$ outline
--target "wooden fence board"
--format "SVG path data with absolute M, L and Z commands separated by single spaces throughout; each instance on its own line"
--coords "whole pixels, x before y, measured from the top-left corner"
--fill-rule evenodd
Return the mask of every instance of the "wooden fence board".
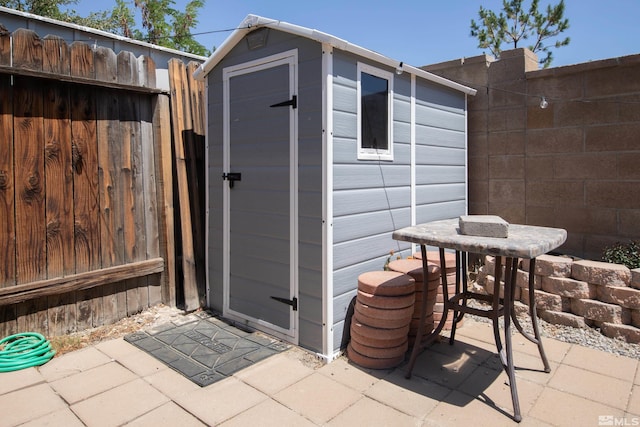
M 42 41 L 34 31 L 23 29 L 18 29 L 13 32 L 13 43 L 12 52 L 13 54 L 12 65 L 17 68 L 22 68 L 30 70 L 42 71 L 43 65 L 43 60 Z
M 46 274 L 46 250 L 45 246 L 46 238 L 44 192 L 44 162 L 43 107 L 42 91 L 32 91 L 30 82 L 19 78 L 14 78 L 14 148 L 15 164 L 21 165 L 15 169 L 16 256 L 19 260 L 17 272 L 17 283 L 23 283 L 44 278 Z
M 143 232 L 146 237 L 146 258 L 154 258 L 160 256 L 159 243 L 158 215 L 156 185 L 155 148 L 152 107 L 150 98 L 144 96 L 140 96 L 141 152 L 141 162 L 143 191 L 141 192 L 144 209 L 143 214 L 145 229 Z M 148 305 L 154 305 L 162 301 L 162 299 L 160 287 L 155 285 L 151 282 L 147 282 L 148 296 Z M 144 68 L 145 72 L 152 72 L 148 68 Z
M 122 134 L 122 157 L 121 166 L 122 186 L 124 205 L 124 226 L 125 262 L 132 262 L 143 259 L 146 253 L 146 242 L 143 235 L 144 231 L 144 209 L 143 200 L 140 196 L 142 189 L 140 170 L 141 164 L 140 121 L 139 99 L 138 95 L 122 93 L 119 99 Z M 117 57 L 119 83 L 134 84 L 138 82 L 138 63 L 134 55 L 130 52 L 120 52 Z M 148 303 L 148 293 L 146 296 L 140 286 L 139 280 L 133 279 L 126 281 L 127 293 L 126 306 L 127 316 L 141 311 Z
M 156 157 L 155 161 L 156 173 L 156 181 L 158 188 L 159 203 L 160 243 L 160 252 L 166 261 L 162 281 L 162 301 L 174 307 L 176 303 L 176 281 L 174 217 L 173 202 L 173 181 L 170 112 L 169 96 L 159 95 L 155 106 L 154 121 L 154 126 L 156 138 Z
M 181 60 L 169 60 L 169 76 L 171 91 L 172 122 L 174 131 L 174 143 L 176 167 L 176 176 L 178 187 L 178 194 L 180 213 L 180 222 L 182 233 L 182 249 L 183 285 L 186 311 L 191 311 L 200 307 L 197 285 L 195 258 L 193 240 L 193 231 L 191 225 L 191 211 L 189 197 L 189 190 L 185 152 L 185 139 L 192 135 L 192 129 L 190 108 L 185 108 L 187 100 L 186 75 L 185 67 Z
M 205 107 L 204 90 L 205 88 L 204 81 L 199 81 L 194 78 L 194 74 L 199 65 L 198 63 L 190 62 L 187 66 L 187 79 L 189 87 L 189 91 L 190 95 L 189 100 L 192 112 L 193 128 L 195 134 L 204 136 L 205 134 L 206 119 L 204 105 Z
M 152 104 L 150 97 L 140 96 L 141 142 L 143 189 L 143 194 L 146 244 L 146 257 L 151 258 L 159 256 L 159 241 L 157 195 L 156 190 L 155 147 Z M 146 87 L 155 87 L 156 83 L 155 74 L 156 76 L 155 62 L 150 57 L 140 56 L 137 60 L 139 72 L 139 84 Z M 162 301 L 159 277 L 147 277 L 148 305 L 153 305 Z
M 47 279 L 0 289 L 0 305 L 12 304 L 53 294 L 57 292 L 67 292 L 80 289 L 86 289 L 104 286 L 111 282 L 121 281 L 126 279 L 155 274 L 161 272 L 164 267 L 164 261 L 161 257 L 148 260 L 80 273 L 65 277 L 51 279 Z
M 131 123 L 133 129 L 131 143 L 131 191 L 133 198 L 133 207 L 132 212 L 133 226 L 132 231 L 135 237 L 135 246 L 132 261 L 140 261 L 146 259 L 147 249 L 146 225 L 144 191 L 142 137 L 141 96 L 137 94 L 131 94 L 130 98 L 133 116 Z M 131 279 L 132 288 L 127 297 L 128 312 L 132 314 L 140 312 L 149 305 L 149 298 L 147 286 L 147 277 L 140 277 L 142 278 Z M 130 303 L 130 295 L 133 303 Z
M 15 164 L 21 166 L 15 168 L 16 199 L 15 204 L 16 226 L 16 259 L 19 260 L 17 271 L 17 283 L 23 283 L 46 278 L 46 240 L 44 188 L 45 184 L 44 160 L 43 107 L 43 95 L 41 90 L 34 91 L 31 82 L 23 79 L 14 78 L 14 146 Z M 46 298 L 30 301 L 17 307 L 17 325 L 19 330 L 42 330 L 43 325 L 46 329 L 47 307 Z
M 145 56 L 141 56 L 137 59 L 139 71 L 139 77 L 138 84 L 145 87 L 152 88 L 156 88 L 156 68 L 155 61 L 150 57 Z
M 48 83 L 42 86 L 45 91 L 44 116 L 45 136 L 45 171 L 46 193 L 45 198 L 47 238 L 47 277 L 59 277 L 75 273 L 74 220 L 72 154 L 70 112 L 69 87 L 63 84 Z M 69 325 L 75 325 L 76 309 L 73 295 L 67 293 L 49 296 L 47 304 L 48 330 L 49 335 L 61 335 L 69 332 Z
M 205 219 L 204 207 L 205 203 L 205 166 L 204 162 L 205 154 L 205 137 L 204 82 L 196 80 L 193 75 L 199 64 L 191 61 L 187 66 L 186 76 L 189 89 L 189 104 L 193 126 L 193 138 L 187 139 L 188 145 L 186 151 L 187 156 L 190 187 L 190 197 L 192 209 L 195 261 L 196 259 L 196 273 L 199 295 L 205 295 L 206 274 L 205 270 L 206 262 L 205 254 L 206 250 L 206 243 L 204 227 Z
M 97 104 L 97 126 L 99 169 L 99 189 L 101 228 L 101 256 L 103 268 L 124 264 L 123 203 L 121 196 L 121 179 L 120 174 L 121 154 L 120 145 L 119 100 L 116 91 L 100 89 L 96 93 L 100 100 Z M 119 310 L 119 300 L 123 312 L 126 312 L 126 291 L 123 281 L 106 285 L 102 288 L 103 295 L 104 321 L 108 324 L 112 323 L 121 318 Z M 96 78 L 101 80 L 117 82 L 117 56 L 111 49 L 97 47 L 94 55 L 95 61 Z
M 47 277 L 55 277 L 75 273 L 74 223 L 73 206 L 73 172 L 71 166 L 72 161 L 69 89 L 66 85 L 58 85 L 49 83 L 45 85 L 47 91 L 45 99 L 45 162 L 47 237 Z M 75 331 L 76 304 L 73 294 L 66 293 L 49 296 L 47 300 L 48 335 L 52 336 L 61 335 Z M 67 54 L 67 69 L 69 64 Z
M 103 82 L 117 83 L 118 79 L 117 57 L 114 51 L 108 48 L 101 46 L 96 46 L 94 53 L 94 67 L 96 79 Z
M 75 227 L 75 245 L 76 273 L 100 268 L 101 264 L 100 258 L 99 207 L 96 113 L 95 89 L 87 87 L 80 87 L 75 92 L 71 110 L 73 155 Z M 77 314 L 76 321 L 78 329 L 85 329 L 102 323 L 103 304 L 100 292 L 95 290 L 77 291 Z M 95 77 L 93 52 L 86 44 L 75 42 L 70 45 L 71 69 L 71 76 Z
M 13 136 L 13 101 L 10 76 L 0 76 L 0 93 L 4 94 L 0 98 L 0 287 L 9 286 L 16 284 L 15 229 L 14 202 L 14 159 Z
M 72 153 L 69 91 L 66 85 L 48 83 L 42 86 L 45 92 L 44 113 L 44 126 L 45 136 L 44 159 L 46 190 L 45 198 L 47 233 L 47 277 L 54 277 L 71 274 L 75 271 L 74 227 Z
M 48 303 L 48 323 L 47 336 L 59 336 L 69 334 L 77 331 L 76 321 L 77 313 L 77 308 L 75 296 L 75 292 L 63 292 L 57 289 L 55 293 L 47 297 Z
M 16 258 L 15 253 L 16 247 L 14 206 L 14 168 L 13 129 L 13 101 L 10 76 L 0 76 L 0 93 L 4 94 L 0 98 L 0 288 L 13 286 L 16 282 Z M 0 306 L 0 336 L 4 337 L 12 334 L 17 330 L 16 315 L 16 305 Z M 2 56 L 2 43 L 3 37 L 0 32 L 0 61 Z
M 49 35 L 42 39 L 43 49 L 43 70 L 41 71 L 63 75 L 70 75 L 70 53 L 68 45 L 61 37 Z
M 0 306 L 0 336 L 5 337 L 14 334 L 18 332 L 17 319 L 17 304 L 8 305 Z
M 7 66 L 11 65 L 11 34 L 0 22 L 0 65 Z
M 89 88 L 79 88 L 75 93 L 72 109 L 72 126 L 74 184 L 75 242 L 76 273 L 100 268 L 99 230 L 98 171 L 96 133 L 96 116 L 94 91 Z M 78 297 L 78 308 L 77 321 L 79 330 L 95 325 L 93 317 L 99 320 L 102 316 L 101 297 L 92 291 L 82 291 Z
M 75 41 L 70 46 L 70 75 L 72 76 L 89 79 L 95 78 L 95 61 L 91 47 L 85 43 Z

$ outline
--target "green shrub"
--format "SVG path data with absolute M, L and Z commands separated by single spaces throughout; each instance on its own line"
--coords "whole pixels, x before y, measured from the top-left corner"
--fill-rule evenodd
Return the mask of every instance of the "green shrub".
M 631 269 L 640 268 L 640 241 L 631 241 L 627 244 L 617 243 L 610 247 L 606 247 L 603 251 L 602 259 L 607 262 L 624 265 Z

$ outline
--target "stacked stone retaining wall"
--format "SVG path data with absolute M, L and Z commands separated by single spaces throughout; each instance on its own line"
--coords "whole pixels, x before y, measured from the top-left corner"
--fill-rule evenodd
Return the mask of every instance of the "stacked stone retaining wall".
M 623 265 L 587 260 L 574 260 L 565 256 L 542 255 L 536 259 L 534 285 L 538 316 L 549 323 L 571 326 L 579 328 L 596 327 L 605 335 L 612 338 L 619 338 L 631 343 L 640 343 L 640 268 L 631 270 Z M 517 274 L 515 298 L 528 306 L 529 260 L 521 260 Z M 485 292 L 492 294 L 495 287 L 494 276 L 494 258 L 487 256 L 484 264 L 479 270 L 476 282 Z

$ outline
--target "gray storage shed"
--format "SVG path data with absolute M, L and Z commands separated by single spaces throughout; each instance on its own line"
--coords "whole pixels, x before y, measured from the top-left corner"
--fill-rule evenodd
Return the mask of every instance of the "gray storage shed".
M 365 271 L 382 270 L 391 250 L 408 256 L 414 248 L 390 238 L 395 229 L 427 221 L 454 217 L 467 214 L 467 96 L 476 94 L 474 90 L 319 31 L 250 14 L 204 64 L 196 71 L 196 78 L 206 81 L 207 110 L 207 290 L 209 307 L 236 321 L 264 331 L 312 351 L 330 361 L 339 353 L 349 304 L 356 293 L 358 276 Z

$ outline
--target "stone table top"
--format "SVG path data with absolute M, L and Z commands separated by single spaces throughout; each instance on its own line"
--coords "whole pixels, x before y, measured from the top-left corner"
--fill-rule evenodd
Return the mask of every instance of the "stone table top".
M 392 234 L 393 239 L 442 248 L 453 249 L 464 252 L 500 256 L 531 259 L 548 252 L 556 248 L 566 241 L 567 231 L 563 229 L 527 225 L 509 224 L 508 237 L 504 238 L 475 236 L 462 234 L 459 228 L 458 218 L 446 220 L 436 221 L 408 227 L 397 230 Z

